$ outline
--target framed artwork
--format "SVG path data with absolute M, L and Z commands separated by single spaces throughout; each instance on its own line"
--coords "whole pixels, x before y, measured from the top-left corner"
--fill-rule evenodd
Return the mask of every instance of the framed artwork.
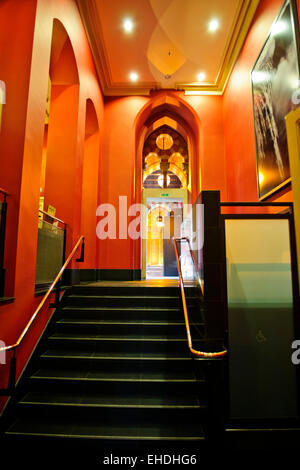
M 284 186 L 291 183 L 285 121 L 285 116 L 299 105 L 300 88 L 299 73 L 299 32 L 297 16 L 297 9 L 295 0 L 286 0 L 283 5 L 272 27 L 268 37 L 259 55 L 251 72 L 251 76 L 255 133 L 259 200 L 266 198 Z M 297 94 L 298 99 L 294 99 Z

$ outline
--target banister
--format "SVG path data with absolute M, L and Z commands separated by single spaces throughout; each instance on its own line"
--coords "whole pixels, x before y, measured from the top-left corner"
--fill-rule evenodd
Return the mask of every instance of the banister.
M 181 237 L 179 238 L 175 238 L 176 241 L 183 241 L 185 240 L 188 244 L 190 253 L 193 263 L 195 271 L 197 278 L 198 283 L 201 291 L 202 296 L 203 294 L 203 290 L 202 283 L 197 266 L 193 251 L 192 250 L 190 241 L 188 237 Z
M 40 209 L 39 208 L 39 212 L 49 217 L 50 218 L 63 224 L 66 226 L 67 225 L 66 222 L 65 222 L 60 219 L 59 219 L 52 215 Z
M 0 395 L 10 395 L 14 386 L 15 381 L 12 377 L 15 373 L 16 365 L 16 361 L 15 354 L 16 350 L 20 345 L 24 338 L 28 332 L 35 319 L 44 305 L 52 291 L 59 281 L 63 273 L 71 260 L 75 254 L 81 243 L 84 245 L 84 238 L 85 237 L 81 236 L 72 250 L 67 259 L 54 280 L 44 296 L 38 307 L 36 309 L 28 322 L 17 340 L 14 344 L 0 348 L 0 352 L 13 350 L 13 356 L 11 364 L 10 372 L 9 385 L 8 389 L 0 390 Z M 14 374 L 12 374 L 12 369 L 14 370 Z
M 227 348 L 221 351 L 215 352 L 209 352 L 199 351 L 194 349 L 192 343 L 192 338 L 190 330 L 189 320 L 184 289 L 184 286 L 181 269 L 179 257 L 177 245 L 177 241 L 181 241 L 183 240 L 188 241 L 189 248 L 192 258 L 197 275 L 198 279 L 200 283 L 201 290 L 202 290 L 200 277 L 196 266 L 195 259 L 192 252 L 191 248 L 190 241 L 187 237 L 177 238 L 174 237 L 173 239 L 176 258 L 178 270 L 179 278 L 181 293 L 183 308 L 187 335 L 188 345 L 191 353 L 197 356 L 202 357 L 206 357 L 210 358 L 226 356 L 227 352 Z
M 4 260 L 5 239 L 6 231 L 6 225 L 7 203 L 7 196 L 9 196 L 8 192 L 2 188 L 0 188 L 0 194 L 2 197 L 1 207 L 0 214 L 0 297 L 4 296 L 5 275 Z
M 1 192 L 4 196 L 8 196 L 9 194 L 7 191 L 0 187 L 0 194 Z
M 31 325 L 41 309 L 44 305 L 47 299 L 56 285 L 64 271 L 74 255 L 81 243 L 84 242 L 84 238 L 85 237 L 81 236 L 61 269 L 45 295 L 37 308 L 24 329 L 15 344 L 8 346 L 0 348 L 0 352 L 6 350 L 6 351 L 14 349 L 18 347 L 22 341 L 29 329 Z

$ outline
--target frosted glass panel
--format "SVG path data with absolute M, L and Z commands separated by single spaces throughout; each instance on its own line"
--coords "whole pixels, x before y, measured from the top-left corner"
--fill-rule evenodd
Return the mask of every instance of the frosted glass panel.
M 226 247 L 229 342 L 230 353 L 229 358 L 231 418 L 280 418 L 297 416 L 295 369 L 291 362 L 291 344 L 294 338 L 293 317 L 293 300 L 291 262 L 289 235 L 289 221 L 285 219 L 226 219 L 225 224 Z
M 40 221 L 38 231 L 37 255 L 36 266 L 36 285 L 52 283 L 60 270 L 62 266 L 64 243 L 64 230 L 45 221 Z
M 230 303 L 252 304 L 256 303 L 269 304 L 273 302 L 291 304 L 293 300 L 292 293 L 291 268 L 288 220 L 263 220 L 236 220 L 226 220 L 226 246 L 228 289 L 228 299 Z

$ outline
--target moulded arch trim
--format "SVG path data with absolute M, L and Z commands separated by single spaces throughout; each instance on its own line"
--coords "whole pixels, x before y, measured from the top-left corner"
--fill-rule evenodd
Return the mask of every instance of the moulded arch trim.
M 74 50 L 69 36 L 62 22 L 58 19 L 54 17 L 53 23 L 51 47 L 50 64 L 49 73 L 52 84 L 59 85 L 68 85 L 79 84 L 79 74 Z
M 86 139 L 92 135 L 97 133 L 99 130 L 99 124 L 98 117 L 97 115 L 95 106 L 91 98 L 87 98 L 86 101 L 86 109 L 85 130 L 85 137 Z
M 156 120 L 167 115 L 172 119 L 185 123 L 185 126 L 193 132 L 196 139 L 198 137 L 201 124 L 199 117 L 191 106 L 179 96 L 169 95 L 157 97 L 145 104 L 138 114 L 135 121 L 136 136 L 140 139 L 140 133 L 143 127 L 149 122 L 156 116 Z
M 182 126 L 182 125 L 179 121 L 171 117 L 166 114 L 160 118 L 156 118 L 154 122 L 149 126 L 151 127 L 146 127 L 147 131 L 146 132 L 145 139 L 153 132 L 161 127 L 166 126 L 167 126 L 179 133 L 187 142 L 188 134 L 187 130 Z

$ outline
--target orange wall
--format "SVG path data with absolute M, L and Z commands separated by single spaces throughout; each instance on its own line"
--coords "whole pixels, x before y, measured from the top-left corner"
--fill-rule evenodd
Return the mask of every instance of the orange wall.
M 224 137 L 223 118 L 223 100 L 221 96 L 183 96 L 184 100 L 193 108 L 199 117 L 200 125 L 200 134 L 199 138 L 200 142 L 199 164 L 202 182 L 202 190 L 220 190 L 222 200 L 226 200 L 227 196 L 226 178 L 225 171 Z
M 225 149 L 226 159 L 226 171 L 228 194 L 228 200 L 235 201 L 258 201 L 256 165 L 256 156 L 254 126 L 252 104 L 252 95 L 250 77 L 250 73 L 270 30 L 272 24 L 277 16 L 282 5 L 282 0 L 261 0 L 259 6 L 240 55 L 232 73 L 223 96 Z M 285 201 L 292 201 L 292 193 L 289 187 L 274 195 L 270 200 Z
M 81 233 L 81 210 L 83 163 L 85 136 L 85 116 L 87 98 L 91 99 L 95 107 L 101 133 L 103 129 L 103 101 L 87 39 L 76 4 L 75 0 L 24 0 L 16 5 L 15 0 L 8 0 L 0 3 L 0 40 L 1 80 L 5 80 L 7 91 L 7 102 L 3 109 L 2 124 L 0 138 L 0 186 L 9 191 L 5 265 L 7 271 L 6 295 L 15 297 L 14 303 L 0 304 L 0 337 L 7 345 L 14 342 L 26 324 L 41 298 L 34 296 L 38 215 L 44 134 L 45 113 L 47 94 L 53 21 L 56 17 L 63 25 L 71 42 L 76 62 L 80 84 L 77 96 L 77 114 L 72 118 L 76 121 L 72 128 L 72 135 L 65 134 L 65 138 L 73 142 L 72 147 L 68 144 L 65 150 L 62 145 L 50 158 L 51 164 L 59 168 L 67 152 L 72 152 L 72 176 L 65 185 L 65 191 L 60 191 L 59 186 L 66 183 L 54 173 L 48 172 L 46 184 L 46 193 L 51 194 L 51 202 L 57 209 L 57 216 L 66 218 L 69 224 L 68 231 L 68 248 L 72 245 Z M 49 316 L 49 310 L 45 309 L 20 348 L 17 357 L 17 375 L 21 372 Z M 0 387 L 6 386 L 8 368 L 1 366 L 0 373 Z M 94 217 L 97 203 L 93 195 L 93 206 L 86 207 L 86 212 Z M 67 124 L 62 119 L 55 124 L 60 128 L 62 135 Z M 94 168 L 97 175 L 99 160 L 99 144 Z M 67 98 L 65 104 L 65 113 L 69 108 Z M 65 94 L 73 92 L 69 87 Z M 84 194 L 87 201 L 90 195 Z M 88 191 L 87 184 L 84 191 Z
M 118 211 L 118 206 L 119 196 L 127 196 L 128 207 L 134 203 L 134 180 L 135 158 L 135 120 L 137 114 L 147 101 L 147 97 L 120 97 L 116 98 L 106 98 L 104 119 L 105 123 L 105 133 L 103 137 L 103 150 L 101 163 L 100 182 L 100 201 L 105 203 L 112 204 Z M 99 268 L 108 269 L 134 269 L 131 253 L 132 245 L 129 239 L 109 239 L 101 241 L 99 249 Z M 117 236 L 118 234 L 118 222 L 117 224 Z M 102 218 L 98 217 L 98 221 Z

